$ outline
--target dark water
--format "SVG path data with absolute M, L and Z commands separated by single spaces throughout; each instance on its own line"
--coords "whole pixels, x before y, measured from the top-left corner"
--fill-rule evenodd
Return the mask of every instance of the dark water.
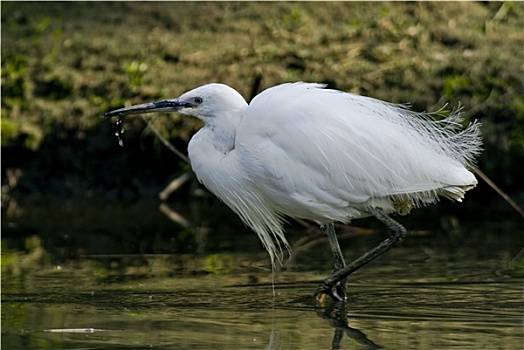
M 317 305 L 312 296 L 319 282 L 330 273 L 331 263 L 326 240 L 314 227 L 290 225 L 289 236 L 294 245 L 293 260 L 286 259 L 284 267 L 273 275 L 266 256 L 255 234 L 245 229 L 236 218 L 216 202 L 200 201 L 160 207 L 155 203 L 121 204 L 96 201 L 82 202 L 44 200 L 25 203 L 10 201 L 2 208 L 2 349 L 374 349 L 523 349 L 523 300 L 522 223 L 516 221 L 461 223 L 452 217 L 403 222 L 410 230 L 405 243 L 352 275 L 349 280 L 347 309 L 331 303 Z M 372 221 L 355 221 L 355 226 L 338 229 L 345 256 L 351 260 L 385 238 L 388 233 Z

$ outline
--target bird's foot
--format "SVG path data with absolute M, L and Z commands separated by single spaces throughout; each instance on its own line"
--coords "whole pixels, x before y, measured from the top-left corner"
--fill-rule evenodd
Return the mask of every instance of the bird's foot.
M 345 288 L 346 287 L 339 284 L 335 287 L 328 286 L 323 282 L 318 288 L 315 294 L 315 298 L 318 304 L 323 305 L 325 304 L 328 297 L 329 297 L 336 302 L 344 303 L 346 299 Z

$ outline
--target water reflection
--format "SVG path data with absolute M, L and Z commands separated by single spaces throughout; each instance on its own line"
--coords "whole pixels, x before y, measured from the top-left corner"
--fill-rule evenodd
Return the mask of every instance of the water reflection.
M 320 306 L 317 307 L 317 314 L 322 318 L 328 321 L 329 325 L 335 329 L 335 331 L 331 345 L 331 349 L 340 349 L 342 340 L 345 335 L 364 346 L 365 349 L 378 349 L 382 348 L 372 341 L 368 339 L 366 335 L 361 331 L 355 328 L 349 327 L 347 313 L 346 309 L 348 305 L 338 302 L 334 302 L 322 307 Z
M 3 216 L 2 231 L 2 347 L 8 349 L 66 348 L 257 349 L 385 348 L 394 349 L 475 349 L 484 348 L 511 349 L 522 348 L 522 267 L 507 265 L 522 247 L 521 230 L 507 223 L 484 223 L 473 228 L 461 226 L 452 237 L 435 231 L 412 232 L 404 244 L 350 278 L 346 308 L 336 304 L 316 305 L 313 296 L 319 283 L 331 270 L 331 257 L 324 239 L 315 228 L 298 225 L 289 231 L 296 248 L 292 260 L 274 276 L 275 298 L 273 294 L 272 275 L 267 256 L 254 234 L 228 216 L 216 215 L 216 203 L 209 203 L 209 210 L 190 204 L 158 208 L 157 203 L 126 206 L 53 202 L 33 207 L 20 203 L 12 216 Z M 348 260 L 359 255 L 388 233 L 375 232 L 372 225 L 365 228 L 350 227 L 341 233 L 341 243 Z
M 376 347 L 416 349 L 423 348 L 518 348 L 521 341 L 520 317 L 520 292 L 516 289 L 497 296 L 492 292 L 500 292 L 509 285 L 491 286 L 486 293 L 479 282 L 467 289 L 458 282 L 449 287 L 436 288 L 440 283 L 407 286 L 391 284 L 375 293 L 375 284 L 364 285 L 357 283 L 350 288 L 352 297 L 346 312 L 337 308 L 315 309 L 311 302 L 311 293 L 304 292 L 315 288 L 315 283 L 277 284 L 277 297 L 273 302 L 269 285 L 213 287 L 209 284 L 226 284 L 221 278 L 203 279 L 200 283 L 182 280 L 171 280 L 114 282 L 109 285 L 85 284 L 81 287 L 71 286 L 70 278 L 50 277 L 38 281 L 39 292 L 19 293 L 3 292 L 2 341 L 5 348 L 90 348 L 94 347 L 157 348 L 253 349 L 274 348 L 281 349 L 356 348 L 367 349 Z M 68 331 L 72 329 L 87 329 L 93 331 L 83 333 Z M 389 293 L 398 297 L 389 298 L 385 295 L 386 287 Z M 454 289 L 461 291 L 452 297 Z

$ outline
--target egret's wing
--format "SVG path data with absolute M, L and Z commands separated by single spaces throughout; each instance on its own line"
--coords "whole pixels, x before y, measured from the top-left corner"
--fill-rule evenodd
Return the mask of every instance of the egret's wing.
M 478 146 L 475 142 L 476 130 L 470 130 L 462 145 L 457 145 L 458 139 L 450 126 L 456 124 L 457 118 L 442 126 L 424 116 L 412 113 L 403 108 L 373 99 L 332 90 L 323 90 L 319 84 L 294 83 L 277 86 L 258 95 L 247 108 L 237 134 L 236 146 L 247 172 L 264 192 L 269 194 L 277 202 L 282 203 L 282 211 L 288 215 L 296 215 L 307 207 L 325 216 L 333 211 L 334 207 L 344 208 L 363 205 L 374 199 L 395 196 L 408 196 L 414 193 L 425 193 L 429 200 L 434 200 L 436 191 L 448 187 L 455 191 L 462 186 L 473 186 L 476 182 L 474 176 L 462 166 L 477 150 Z M 296 206 L 296 213 L 284 209 Z

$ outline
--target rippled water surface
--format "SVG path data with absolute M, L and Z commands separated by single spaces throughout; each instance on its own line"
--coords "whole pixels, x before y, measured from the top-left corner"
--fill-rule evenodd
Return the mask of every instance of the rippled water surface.
M 294 245 L 292 260 L 285 259 L 284 268 L 274 274 L 255 234 L 245 229 L 231 214 L 216 207 L 184 205 L 158 208 L 156 204 L 126 205 L 51 201 L 34 205 L 17 204 L 13 207 L 4 207 L 2 226 L 2 349 L 374 349 L 523 349 L 523 304 L 522 225 L 517 222 L 458 224 L 451 219 L 453 229 L 445 230 L 430 220 L 403 223 L 411 229 L 405 243 L 352 275 L 348 285 L 349 299 L 345 307 L 333 303 L 317 304 L 312 296 L 319 282 L 330 273 L 331 263 L 326 240 L 314 227 L 291 225 L 289 235 Z M 339 228 L 340 239 L 347 261 L 358 256 L 386 237 L 387 233 L 371 221 L 356 221 L 352 227 Z

